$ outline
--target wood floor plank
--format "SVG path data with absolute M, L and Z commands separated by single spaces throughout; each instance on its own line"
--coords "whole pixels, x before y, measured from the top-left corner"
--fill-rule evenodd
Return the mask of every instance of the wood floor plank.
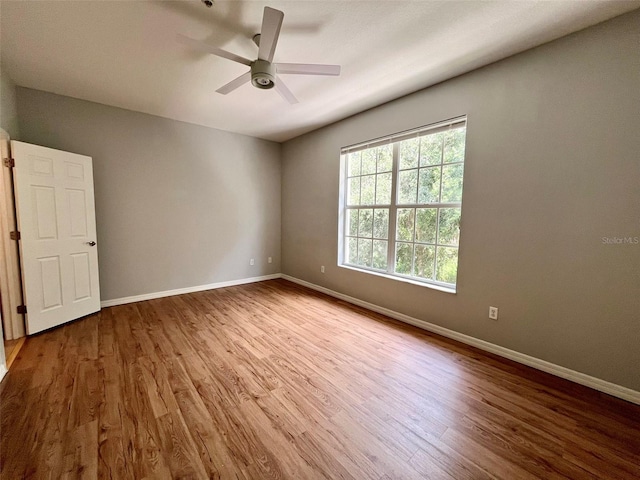
M 152 410 L 138 363 L 134 361 L 133 363 L 122 363 L 121 367 L 124 373 L 123 381 L 124 385 L 122 394 L 125 401 L 121 403 L 120 413 L 123 432 L 125 454 L 125 463 L 132 463 L 135 478 L 156 477 L 167 477 L 169 470 L 169 462 L 174 458 L 170 455 L 171 449 L 167 450 L 168 442 L 164 442 L 168 437 L 167 429 L 162 429 L 162 422 L 151 414 Z M 168 414 L 160 418 L 166 418 Z
M 160 447 L 162 454 L 162 458 L 169 468 L 173 478 L 209 478 L 206 470 L 198 454 L 198 450 L 180 412 L 171 412 L 158 419 L 160 435 Z M 159 475 L 157 472 L 151 476 L 160 476 L 167 478 L 166 474 Z
M 266 448 L 263 441 L 252 426 L 248 424 L 236 406 L 223 402 L 211 380 L 194 380 L 194 384 L 212 420 L 216 430 L 222 437 L 234 462 L 241 470 L 251 472 L 258 472 L 266 478 L 282 478 L 281 468 L 275 456 Z
M 421 447 L 410 460 L 416 471 L 425 473 L 433 471 L 437 467 L 441 471 L 447 472 L 457 480 L 493 480 L 495 476 L 484 470 L 462 454 L 451 448 L 443 442 L 437 440 L 434 442 L 429 442 Z
M 99 392 L 99 362 L 96 360 L 83 360 L 78 362 L 73 381 L 73 388 L 67 429 L 72 430 L 85 424 L 96 420 L 101 399 Z
M 256 434 L 262 441 L 265 449 L 276 459 L 282 471 L 284 478 L 322 478 L 322 473 L 314 470 L 313 466 L 306 462 L 296 450 L 291 448 L 291 443 L 288 437 L 272 423 L 264 412 L 253 399 L 239 404 L 238 409 L 239 413 L 245 422 L 249 424 Z
M 130 459 L 129 452 L 124 448 L 128 443 L 124 436 L 121 413 L 125 399 L 123 395 L 123 372 L 121 368 L 120 348 L 116 340 L 114 322 L 113 309 L 106 309 L 101 314 L 98 341 L 100 369 L 101 399 L 98 415 L 99 420 L 98 443 L 98 479 L 133 478 L 133 463 Z
M 353 470 L 353 472 L 342 464 L 338 458 L 326 449 L 321 447 L 313 436 L 303 433 L 293 438 L 295 449 L 306 462 L 313 466 L 316 471 L 323 472 L 326 478 L 344 480 L 358 480 L 363 478 L 362 474 Z
M 442 441 L 450 448 L 466 458 L 479 467 L 497 478 L 507 480 L 513 479 L 532 480 L 541 478 L 529 472 L 518 462 L 523 459 L 514 455 L 503 456 L 505 449 L 500 445 L 496 445 L 495 450 L 490 446 L 481 443 L 454 429 L 448 429 L 442 437 Z
M 95 447 L 98 440 L 98 420 L 92 420 L 74 428 L 68 435 L 64 445 L 64 450 L 63 471 L 59 478 L 64 479 L 95 479 L 98 475 L 98 453 Z
M 384 480 L 430 478 L 446 480 L 533 479 L 640 479 L 640 407 L 444 338 L 282 280 L 277 280 L 105 308 L 99 313 L 28 338 L 0 387 L 0 478 L 89 478 L 110 479 L 167 478 Z
M 188 380 L 178 388 L 174 387 L 177 405 L 188 431 L 190 434 L 208 478 L 243 478 L 239 473 L 241 465 L 236 465 L 221 433 L 217 430 L 209 427 L 214 423 L 206 407 L 195 386 Z

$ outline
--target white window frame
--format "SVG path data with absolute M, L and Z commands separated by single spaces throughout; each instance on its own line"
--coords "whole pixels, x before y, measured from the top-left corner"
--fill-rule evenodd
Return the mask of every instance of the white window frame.
M 433 124 L 375 139 L 370 141 L 341 148 L 339 219 L 338 266 L 344 268 L 350 269 L 431 288 L 455 294 L 458 277 L 453 284 L 436 280 L 434 271 L 434 279 L 426 279 L 409 275 L 400 274 L 395 272 L 397 210 L 404 208 L 433 208 L 437 210 L 441 208 L 459 208 L 462 213 L 462 199 L 458 202 L 443 202 L 399 204 L 397 194 L 399 179 L 399 157 L 400 141 L 432 134 L 468 125 L 466 115 Z M 389 144 L 393 144 L 391 198 L 391 204 L 375 204 L 377 192 L 374 190 L 374 205 L 348 205 L 348 187 L 347 183 L 349 176 L 347 154 Z M 347 262 L 347 250 L 346 241 L 347 237 L 360 238 L 347 235 L 347 210 L 374 209 L 382 209 L 388 209 L 389 213 L 387 261 L 387 269 L 383 270 L 361 265 L 355 265 Z M 442 192 L 443 166 L 461 164 L 466 165 L 466 148 L 465 157 L 462 162 L 443 163 L 444 159 L 432 167 L 440 167 L 440 196 Z M 436 236 L 435 247 L 447 246 L 438 243 L 439 227 L 439 215 L 436 215 Z M 415 229 L 412 243 L 415 247 L 421 243 L 415 241 Z M 459 260 L 460 242 L 456 246 Z M 412 255 L 412 267 L 415 259 Z M 433 265 L 436 268 L 437 258 Z M 425 168 L 419 166 L 415 168 Z

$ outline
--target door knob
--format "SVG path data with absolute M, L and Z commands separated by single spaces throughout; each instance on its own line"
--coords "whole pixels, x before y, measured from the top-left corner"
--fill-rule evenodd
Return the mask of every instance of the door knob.
M 94 241 L 90 241 L 85 243 L 90 246 L 95 246 L 96 244 L 96 242 Z

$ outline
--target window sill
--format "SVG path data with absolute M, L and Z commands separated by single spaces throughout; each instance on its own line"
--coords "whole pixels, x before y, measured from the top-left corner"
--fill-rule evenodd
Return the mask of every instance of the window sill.
M 366 269 L 355 267 L 350 265 L 338 264 L 338 267 L 358 272 L 372 275 L 392 280 L 432 289 L 446 293 L 452 294 L 456 294 L 456 287 L 449 287 L 436 284 L 418 281 L 403 277 L 388 274 Z

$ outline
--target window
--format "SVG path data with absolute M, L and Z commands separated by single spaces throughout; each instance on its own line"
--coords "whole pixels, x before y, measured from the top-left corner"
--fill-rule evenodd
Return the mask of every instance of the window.
M 453 120 L 342 149 L 343 187 L 341 195 L 340 264 L 359 269 L 441 286 L 451 290 L 456 288 L 465 149 L 466 117 Z

